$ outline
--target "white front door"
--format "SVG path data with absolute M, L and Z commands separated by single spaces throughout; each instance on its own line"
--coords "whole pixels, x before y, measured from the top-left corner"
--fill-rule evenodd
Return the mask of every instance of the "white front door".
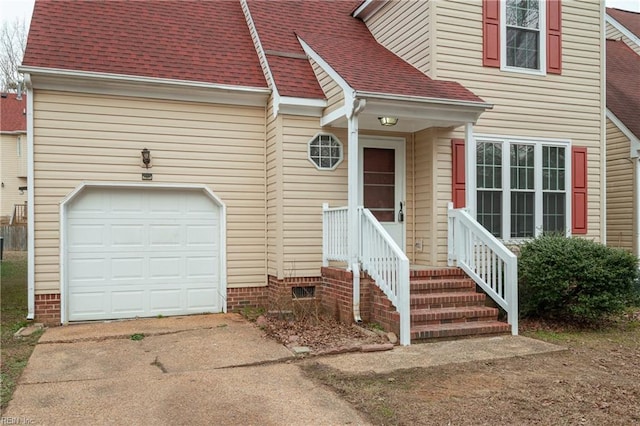
M 365 136 L 360 139 L 359 166 L 359 204 L 370 210 L 403 251 L 405 251 L 405 219 L 406 215 L 405 194 L 405 140 L 401 138 L 389 138 Z

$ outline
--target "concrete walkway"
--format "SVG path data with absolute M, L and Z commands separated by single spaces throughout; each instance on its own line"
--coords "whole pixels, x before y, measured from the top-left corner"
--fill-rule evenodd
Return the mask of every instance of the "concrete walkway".
M 75 325 L 48 329 L 41 338 L 30 359 L 4 417 L 34 424 L 69 425 L 131 424 L 140 425 L 185 424 L 335 425 L 346 424 L 366 424 L 365 419 L 348 404 L 332 392 L 315 384 L 303 376 L 292 353 L 286 348 L 263 336 L 259 329 L 235 314 L 216 314 Z M 556 346 L 521 337 L 504 336 L 496 338 L 474 339 L 399 347 L 387 352 L 347 354 L 313 358 L 314 361 L 351 373 L 386 372 L 404 368 L 425 367 L 451 362 L 461 362 L 527 355 L 557 350 Z M 145 335 L 141 340 L 131 340 L 132 335 Z

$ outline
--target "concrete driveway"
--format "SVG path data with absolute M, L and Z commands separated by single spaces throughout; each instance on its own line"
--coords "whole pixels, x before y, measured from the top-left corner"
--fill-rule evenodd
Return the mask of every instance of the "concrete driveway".
M 235 314 L 215 314 L 75 325 L 48 329 L 42 336 L 29 361 L 3 419 L 4 424 L 98 425 L 107 424 L 158 425 L 170 424 L 209 425 L 316 425 L 367 424 L 366 420 L 337 395 L 305 378 L 289 349 L 267 338 L 254 326 Z M 500 336 L 397 347 L 392 351 L 369 353 L 348 353 L 336 356 L 312 358 L 309 362 L 317 362 L 348 373 L 385 373 L 408 368 L 427 368 L 449 363 L 460 363 L 537 354 L 564 349 L 555 345 L 520 336 Z M 145 334 L 141 340 L 130 339 L 135 334 Z
M 296 365 L 288 362 L 294 355 L 283 346 L 263 337 L 259 330 L 236 314 L 217 314 L 75 325 L 48 329 L 41 338 L 32 355 L 3 418 L 16 419 L 23 424 L 62 424 L 67 425 L 112 424 L 159 425 L 166 424 L 258 424 L 262 425 L 365 424 L 365 420 L 352 408 L 333 393 L 307 380 Z M 135 334 L 144 334 L 144 339 L 135 341 L 129 338 Z

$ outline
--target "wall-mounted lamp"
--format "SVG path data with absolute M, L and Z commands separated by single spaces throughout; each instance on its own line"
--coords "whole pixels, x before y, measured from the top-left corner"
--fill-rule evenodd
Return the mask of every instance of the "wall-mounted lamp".
M 150 149 L 145 148 L 141 151 L 142 161 L 142 162 L 147 169 L 150 167 L 151 159 Z
M 384 126 L 395 126 L 398 122 L 398 118 L 396 117 L 378 117 L 378 119 L 381 125 Z

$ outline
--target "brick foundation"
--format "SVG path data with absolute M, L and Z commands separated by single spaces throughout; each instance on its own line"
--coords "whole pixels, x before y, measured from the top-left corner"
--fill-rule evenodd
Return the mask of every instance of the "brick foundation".
M 321 269 L 323 283 L 321 301 L 324 309 L 341 322 L 349 324 L 353 322 L 353 273 L 339 268 L 325 267 Z M 360 316 L 363 321 L 368 322 L 379 323 L 385 330 L 394 331 L 397 335 L 399 332 L 399 314 L 381 290 L 376 286 L 368 275 L 363 273 L 360 280 Z
M 227 288 L 227 308 L 228 312 L 238 311 L 246 307 L 265 307 L 267 304 L 269 295 L 269 291 L 268 287 L 248 287 L 246 288 Z
M 61 324 L 61 301 L 60 294 L 35 294 L 35 321 L 43 323 L 48 326 L 56 326 Z

